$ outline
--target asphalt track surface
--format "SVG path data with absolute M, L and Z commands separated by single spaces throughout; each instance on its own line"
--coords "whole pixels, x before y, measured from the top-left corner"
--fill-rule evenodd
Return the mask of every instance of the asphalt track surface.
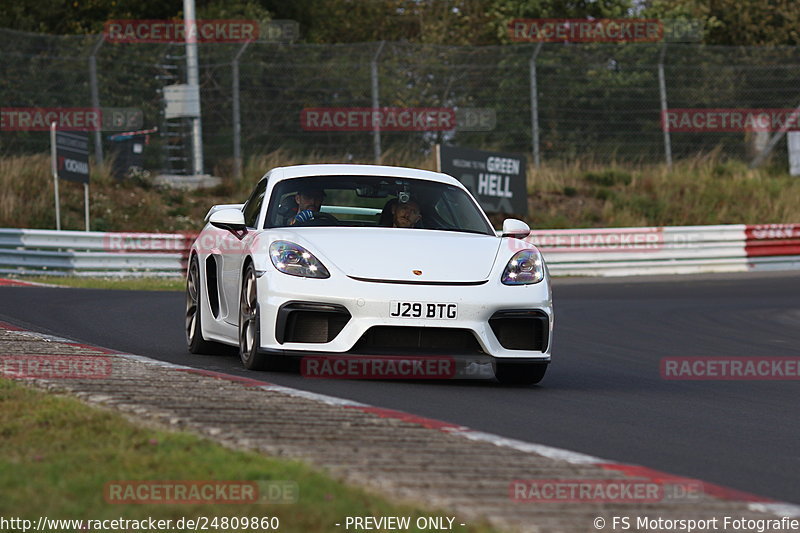
M 788 502 L 800 503 L 800 381 L 675 381 L 661 379 L 659 362 L 662 357 L 699 356 L 800 356 L 800 273 L 644 278 L 617 280 L 556 280 L 553 292 L 556 311 L 553 362 L 540 386 L 508 389 L 493 381 L 375 381 L 306 379 L 296 373 L 264 373 L 243 370 L 235 354 L 196 357 L 185 350 L 183 335 L 184 294 L 173 292 L 144 292 L 16 287 L 0 287 L 0 319 L 34 330 L 170 362 L 251 377 L 291 387 L 318 392 L 455 423 L 517 439 L 549 445 L 696 478 Z

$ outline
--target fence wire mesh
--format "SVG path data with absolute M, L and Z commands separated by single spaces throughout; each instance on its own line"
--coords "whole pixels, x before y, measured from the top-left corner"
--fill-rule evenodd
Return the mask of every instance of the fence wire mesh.
M 395 42 L 336 45 L 256 43 L 199 44 L 201 106 L 206 170 L 230 176 L 237 148 L 244 159 L 282 149 L 301 157 L 311 153 L 338 161 L 373 159 L 377 151 L 398 153 L 413 158 L 429 154 L 436 143 L 539 155 L 542 162 L 582 160 L 596 162 L 665 162 L 667 149 L 662 123 L 662 104 L 669 108 L 796 108 L 800 102 L 800 50 L 796 47 L 727 47 L 690 44 L 527 44 L 483 47 L 441 46 Z M 186 81 L 185 48 L 182 44 L 119 44 L 103 42 L 101 36 L 52 36 L 0 30 L 0 105 L 4 108 L 92 107 L 90 57 L 96 64 L 96 89 L 101 107 L 141 108 L 144 128 L 160 128 L 146 149 L 147 167 L 179 173 L 189 172 L 189 128 L 185 120 L 165 119 L 163 87 Z M 480 109 L 492 111 L 496 121 L 486 132 L 461 128 L 439 131 L 306 131 L 301 122 L 301 112 L 309 108 L 367 108 L 378 107 Z M 764 144 L 767 132 L 672 132 L 667 136 L 673 159 L 716 150 L 728 157 L 749 161 Z M 0 141 L 0 155 L 44 152 L 50 148 L 46 132 L 12 130 L 4 125 Z M 100 133 L 106 155 L 114 150 L 109 131 Z M 786 142 L 780 142 L 771 157 L 786 160 Z M 664 81 L 663 92 L 658 81 L 660 68 Z M 237 120 L 241 134 L 237 142 Z

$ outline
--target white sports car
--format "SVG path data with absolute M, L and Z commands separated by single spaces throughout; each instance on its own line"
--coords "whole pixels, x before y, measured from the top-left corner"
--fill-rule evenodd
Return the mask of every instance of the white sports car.
M 471 194 L 457 179 L 444 174 L 400 167 L 361 165 L 301 165 L 271 169 L 259 182 L 245 204 L 215 206 L 208 212 L 207 224 L 191 247 L 187 277 L 186 316 L 187 345 L 192 353 L 214 353 L 215 343 L 238 346 L 243 364 L 247 369 L 268 369 L 287 356 L 340 356 L 481 357 L 492 362 L 495 375 L 502 383 L 530 384 L 541 381 L 550 360 L 553 314 L 549 274 L 539 250 L 522 240 L 531 231 L 525 222 L 507 218 L 499 235 Z

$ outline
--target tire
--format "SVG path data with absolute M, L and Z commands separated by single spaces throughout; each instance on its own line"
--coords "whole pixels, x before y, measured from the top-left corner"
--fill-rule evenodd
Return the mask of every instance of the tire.
M 197 354 L 210 354 L 218 351 L 220 345 L 214 342 L 206 341 L 203 337 L 201 324 L 202 300 L 201 296 L 202 292 L 202 286 L 197 256 L 193 254 L 190 264 L 189 270 L 187 275 L 186 298 L 185 331 L 185 335 L 188 349 L 190 353 Z
M 543 378 L 546 372 L 548 363 L 498 363 L 495 364 L 495 376 L 500 383 L 506 385 L 531 385 L 539 383 Z
M 267 355 L 259 352 L 260 344 L 260 317 L 255 270 L 251 262 L 246 268 L 242 280 L 242 286 L 240 295 L 239 318 L 239 352 L 240 358 L 245 368 L 252 370 L 271 370 L 276 369 L 276 356 Z

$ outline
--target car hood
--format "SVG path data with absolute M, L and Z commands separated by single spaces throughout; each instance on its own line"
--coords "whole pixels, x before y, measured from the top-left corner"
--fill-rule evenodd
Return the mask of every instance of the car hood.
M 487 280 L 502 240 L 494 236 L 447 231 L 412 229 L 339 227 L 335 228 L 305 228 L 296 231 L 297 242 L 319 257 L 327 267 L 334 267 L 351 277 L 390 281 L 431 282 L 474 282 Z M 421 270 L 421 275 L 413 272 Z

